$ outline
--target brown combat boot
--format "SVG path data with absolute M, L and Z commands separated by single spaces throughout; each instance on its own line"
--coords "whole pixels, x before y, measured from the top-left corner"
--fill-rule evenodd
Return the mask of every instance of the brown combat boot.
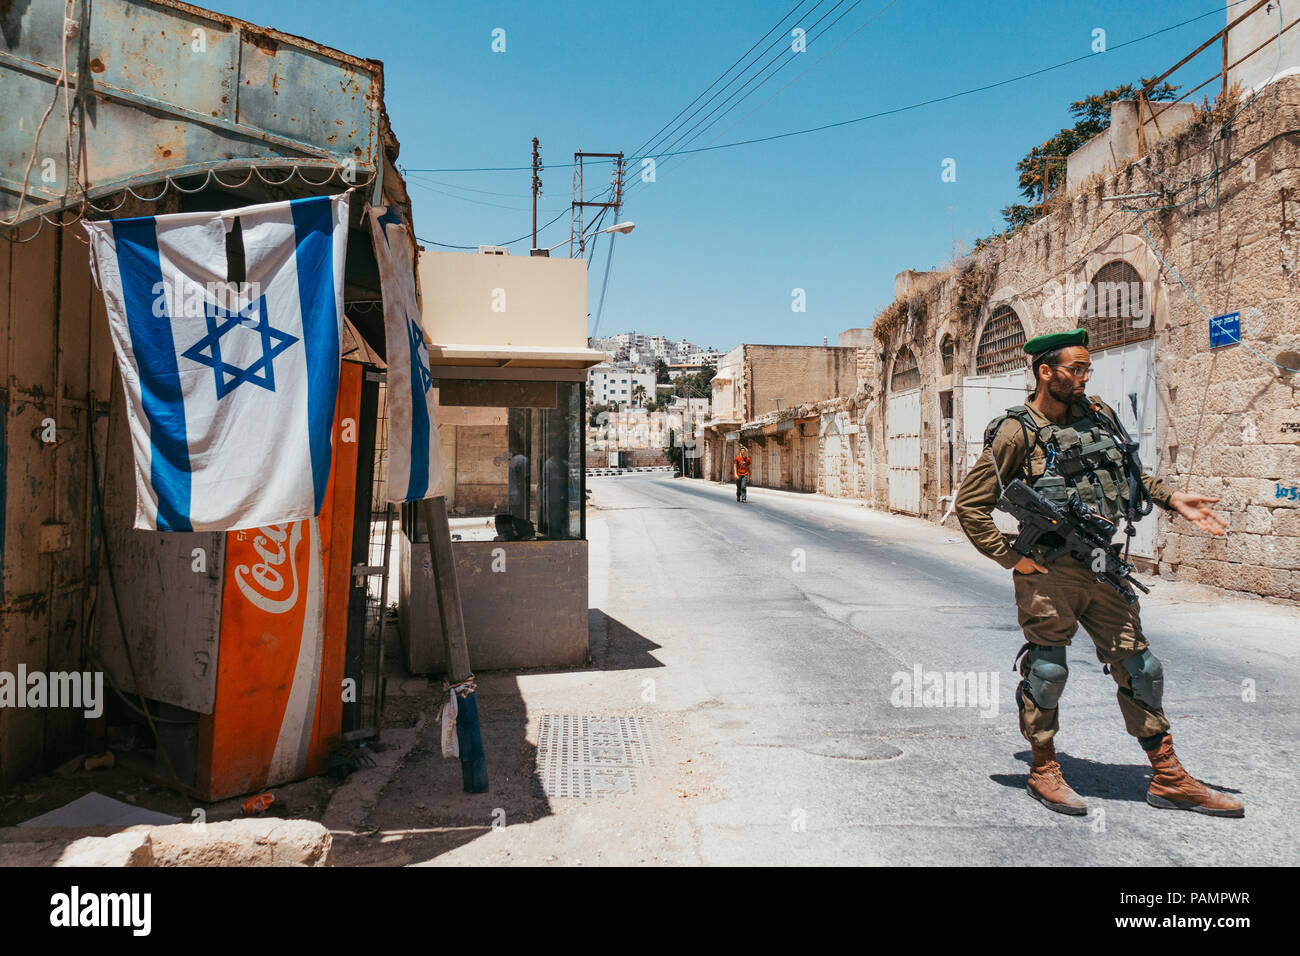
M 1065 782 L 1055 754 L 1054 745 L 1049 741 L 1045 746 L 1031 744 L 1033 756 L 1033 766 L 1029 775 L 1027 787 L 1029 794 L 1052 811 L 1071 815 L 1085 815 L 1087 811 L 1086 802 Z
M 1171 736 L 1166 734 L 1158 747 L 1147 754 L 1155 771 L 1148 790 L 1147 801 L 1153 807 L 1193 811 L 1209 815 L 1231 817 L 1244 817 L 1244 807 L 1241 802 L 1225 794 L 1209 789 L 1186 772 L 1180 763 L 1173 749 Z

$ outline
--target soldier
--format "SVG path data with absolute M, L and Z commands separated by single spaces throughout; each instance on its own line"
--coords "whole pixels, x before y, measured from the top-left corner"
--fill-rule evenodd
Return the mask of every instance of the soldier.
M 1150 510 L 1148 501 L 1174 512 L 1211 534 L 1222 535 L 1227 524 L 1209 506 L 1219 499 L 1170 490 L 1158 477 L 1141 471 L 1135 454 L 1124 454 L 1126 436 L 1113 410 L 1097 397 L 1085 398 L 1085 384 L 1091 372 L 1086 329 L 1039 336 L 1025 343 L 1037 389 L 1029 399 L 989 425 L 984 450 L 959 489 L 954 507 L 964 532 L 979 551 L 1013 572 L 1013 587 L 1025 643 L 1016 659 L 1023 679 L 1016 692 L 1021 732 L 1032 746 L 1033 764 L 1027 783 L 1028 793 L 1054 812 L 1086 815 L 1086 804 L 1063 779 L 1052 741 L 1058 729 L 1058 705 L 1068 674 L 1065 650 L 1080 624 L 1092 636 L 1098 658 L 1116 683 L 1119 705 L 1128 733 L 1137 738 L 1155 770 L 1146 799 L 1154 807 L 1188 810 L 1218 816 L 1242 817 L 1245 810 L 1239 801 L 1204 786 L 1184 770 L 1174 752 L 1169 723 L 1161 707 L 1163 677 L 1161 663 L 1149 649 L 1140 625 L 1139 609 L 1096 578 L 1088 565 L 1067 554 L 1046 567 L 1040 561 L 1014 552 L 991 518 L 1002 484 L 1019 477 L 1045 497 L 1063 505 L 1071 494 L 1115 524 Z

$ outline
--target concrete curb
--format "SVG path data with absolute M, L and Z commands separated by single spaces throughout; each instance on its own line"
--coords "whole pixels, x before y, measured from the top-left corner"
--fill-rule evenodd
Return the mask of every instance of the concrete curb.
M 255 866 L 330 866 L 332 838 L 324 826 L 308 819 L 255 818 L 207 823 L 198 830 L 194 824 L 182 823 L 158 826 L 67 828 L 36 828 L 14 827 L 0 829 L 0 866 L 109 867 Z

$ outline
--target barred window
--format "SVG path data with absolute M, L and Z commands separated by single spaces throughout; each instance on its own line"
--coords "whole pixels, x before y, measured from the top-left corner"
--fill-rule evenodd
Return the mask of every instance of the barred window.
M 1024 329 L 1015 311 L 1010 305 L 1004 304 L 995 309 L 984 329 L 977 348 L 976 375 L 996 374 L 1024 369 L 1025 363 L 1022 347 L 1026 341 Z
M 1089 350 L 1097 350 L 1152 338 L 1154 325 L 1150 311 L 1152 303 L 1139 274 L 1133 266 L 1121 259 L 1104 264 L 1097 272 L 1088 288 L 1083 305 L 1080 323 L 1089 333 Z
M 940 350 L 941 356 L 941 374 L 946 375 L 951 375 L 954 369 L 955 349 L 955 344 L 951 335 L 945 335 L 942 341 Z
M 921 381 L 918 361 L 910 348 L 903 347 L 896 356 L 890 385 L 891 391 L 896 392 L 911 390 L 920 387 Z

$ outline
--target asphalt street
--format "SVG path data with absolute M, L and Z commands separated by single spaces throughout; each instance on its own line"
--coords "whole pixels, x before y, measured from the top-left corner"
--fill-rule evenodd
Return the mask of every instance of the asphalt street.
M 711 797 L 678 810 L 690 817 L 659 860 L 719 864 L 1263 865 L 1300 863 L 1296 826 L 1296 743 L 1300 726 L 1300 608 L 1157 580 L 1142 603 L 1144 630 L 1165 667 L 1165 704 L 1178 754 L 1193 776 L 1241 796 L 1247 808 L 1244 820 L 1154 809 L 1144 802 L 1151 767 L 1124 729 L 1111 682 L 1082 632 L 1068 651 L 1069 681 L 1062 701 L 1057 744 L 1065 777 L 1090 804 L 1086 818 L 1053 814 L 1025 794 L 1029 749 L 1017 729 L 1012 661 L 1021 643 L 1009 573 L 977 554 L 956 528 L 874 511 L 851 502 L 751 488 L 747 504 L 736 503 L 732 486 L 655 476 L 590 479 L 591 604 L 650 648 L 646 669 L 623 674 L 623 681 L 653 680 L 653 702 L 639 711 L 678 722 Z M 922 693 L 938 676 L 971 674 L 945 684 L 943 696 Z M 959 685 L 972 699 L 953 700 Z

